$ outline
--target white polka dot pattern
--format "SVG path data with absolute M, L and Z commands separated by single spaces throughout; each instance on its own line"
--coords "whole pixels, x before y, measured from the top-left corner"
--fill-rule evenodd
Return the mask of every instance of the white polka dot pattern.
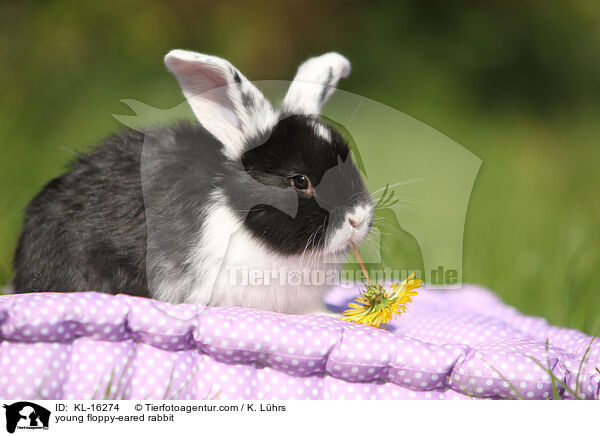
M 509 398 L 541 399 L 552 397 L 552 378 L 534 359 L 551 370 L 555 377 L 583 398 L 598 399 L 600 388 L 600 340 L 593 343 L 579 375 L 580 362 L 592 338 L 580 332 L 548 325 L 543 319 L 523 315 L 501 302 L 489 291 L 473 286 L 466 286 L 459 290 L 422 290 L 407 313 L 383 330 L 349 323 L 328 316 L 279 314 L 241 308 L 207 308 L 197 305 L 174 305 L 123 295 L 114 296 L 95 293 L 56 294 L 48 293 L 0 296 L 0 397 L 8 399 L 212 399 L 440 399 Z M 340 312 L 358 290 L 336 288 L 327 295 L 327 302 Z M 558 393 L 566 399 L 574 396 L 559 384 Z M 546 337 L 550 345 L 546 353 Z

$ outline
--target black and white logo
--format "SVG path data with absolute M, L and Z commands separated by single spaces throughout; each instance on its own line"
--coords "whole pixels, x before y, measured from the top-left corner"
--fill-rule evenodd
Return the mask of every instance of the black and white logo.
M 22 401 L 23 402 L 17 402 L 10 405 L 2 405 L 6 410 L 6 429 L 10 434 L 14 433 L 16 429 L 25 429 L 29 430 L 34 429 L 48 429 L 51 412 L 43 407 L 34 403 Z

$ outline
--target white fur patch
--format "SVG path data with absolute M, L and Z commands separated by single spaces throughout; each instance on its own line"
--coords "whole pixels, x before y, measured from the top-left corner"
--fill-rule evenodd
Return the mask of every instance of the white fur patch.
M 357 245 L 369 234 L 369 223 L 374 208 L 370 205 L 362 205 L 354 208 L 354 210 L 347 214 L 341 226 L 334 231 L 327 239 L 325 251 L 332 253 L 347 249 L 350 241 Z M 349 220 L 353 220 L 358 225 L 352 226 Z
M 188 277 L 181 278 L 178 283 L 165 283 L 161 284 L 160 300 L 180 303 L 180 295 L 186 295 L 184 302 L 216 306 L 240 306 L 287 313 L 312 313 L 324 310 L 322 299 L 327 283 L 311 282 L 290 283 L 287 276 L 281 283 L 282 273 L 286 274 L 304 270 L 338 273 L 340 265 L 331 262 L 331 256 L 315 253 L 307 253 L 303 256 L 282 256 L 275 253 L 250 235 L 243 226 L 241 221 L 227 205 L 221 193 L 217 189 L 212 196 L 213 202 L 208 213 L 208 217 L 197 243 L 191 263 L 190 273 Z M 243 274 L 244 270 L 248 274 L 270 275 L 276 279 L 260 284 L 246 282 L 238 273 Z
M 328 142 L 331 142 L 332 138 L 332 136 L 329 127 L 322 123 L 318 121 L 313 121 L 312 126 L 316 134 L 323 139 Z
M 321 108 L 335 89 L 335 87 L 340 79 L 348 76 L 350 72 L 350 63 L 346 58 L 339 54 L 334 52 L 330 52 L 320 56 L 312 58 L 306 61 L 300 66 L 294 79 L 283 101 L 282 108 L 287 113 L 315 115 L 320 113 Z
M 165 64 L 176 76 L 187 100 L 200 123 L 224 145 L 224 154 L 232 159 L 237 159 L 242 153 L 245 145 L 249 139 L 271 130 L 277 121 L 277 114 L 261 92 L 245 77 L 226 60 L 213 56 L 182 50 L 173 50 L 165 56 Z
M 224 145 L 224 154 L 231 159 L 238 159 L 244 151 L 244 146 L 253 138 L 269 132 L 278 121 L 278 114 L 258 89 L 226 60 L 217 57 L 184 50 L 172 50 L 165 57 L 165 64 L 175 75 L 189 104 L 200 123 Z M 350 73 L 350 62 L 338 53 L 331 52 L 305 61 L 299 68 L 282 104 L 282 111 L 286 113 L 314 115 L 319 114 L 322 106 L 333 92 L 339 80 Z M 330 140 L 331 136 L 327 128 L 316 124 L 315 131 L 326 140 Z

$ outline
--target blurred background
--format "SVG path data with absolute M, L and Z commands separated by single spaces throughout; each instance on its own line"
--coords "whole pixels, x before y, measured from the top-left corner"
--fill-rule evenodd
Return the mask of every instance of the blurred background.
M 464 240 L 464 280 L 490 287 L 506 302 L 526 313 L 545 317 L 553 323 L 594 333 L 600 328 L 600 170 L 600 3 L 594 0 L 516 1 L 376 1 L 368 2 L 328 1 L 283 2 L 274 0 L 252 2 L 157 0 L 110 2 L 45 1 L 0 2 L 0 284 L 10 281 L 12 259 L 26 203 L 52 178 L 62 173 L 74 150 L 84 150 L 121 126 L 110 114 L 128 113 L 119 99 L 132 98 L 159 108 L 170 108 L 182 101 L 176 79 L 166 71 L 161 59 L 170 48 L 186 48 L 227 58 L 252 80 L 291 79 L 300 60 L 334 49 L 351 59 L 353 71 L 340 88 L 378 101 L 419 119 L 458 142 L 483 160 L 470 201 Z M 399 248 L 398 263 L 410 265 L 416 261 Z

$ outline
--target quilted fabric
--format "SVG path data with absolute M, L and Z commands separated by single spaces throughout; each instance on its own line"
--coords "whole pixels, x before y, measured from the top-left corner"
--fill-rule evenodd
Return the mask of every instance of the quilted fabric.
M 7 399 L 211 399 L 439 399 L 510 398 L 543 399 L 553 396 L 550 374 L 533 361 L 534 357 L 564 383 L 585 398 L 598 400 L 600 387 L 600 340 L 593 343 L 580 373 L 580 363 L 592 338 L 578 331 L 551 326 L 543 319 L 524 315 L 504 304 L 490 291 L 471 285 L 458 290 L 421 290 L 406 314 L 388 325 L 386 330 L 348 323 L 332 317 L 312 315 L 286 315 L 241 308 L 208 308 L 197 305 L 173 305 L 130 296 L 89 293 L 62 294 L 48 293 L 0 296 L 0 397 Z M 342 311 L 358 290 L 337 288 L 328 293 L 327 302 L 337 311 Z M 557 389 L 562 397 L 573 398 L 560 384 Z M 546 355 L 546 337 L 550 344 Z

